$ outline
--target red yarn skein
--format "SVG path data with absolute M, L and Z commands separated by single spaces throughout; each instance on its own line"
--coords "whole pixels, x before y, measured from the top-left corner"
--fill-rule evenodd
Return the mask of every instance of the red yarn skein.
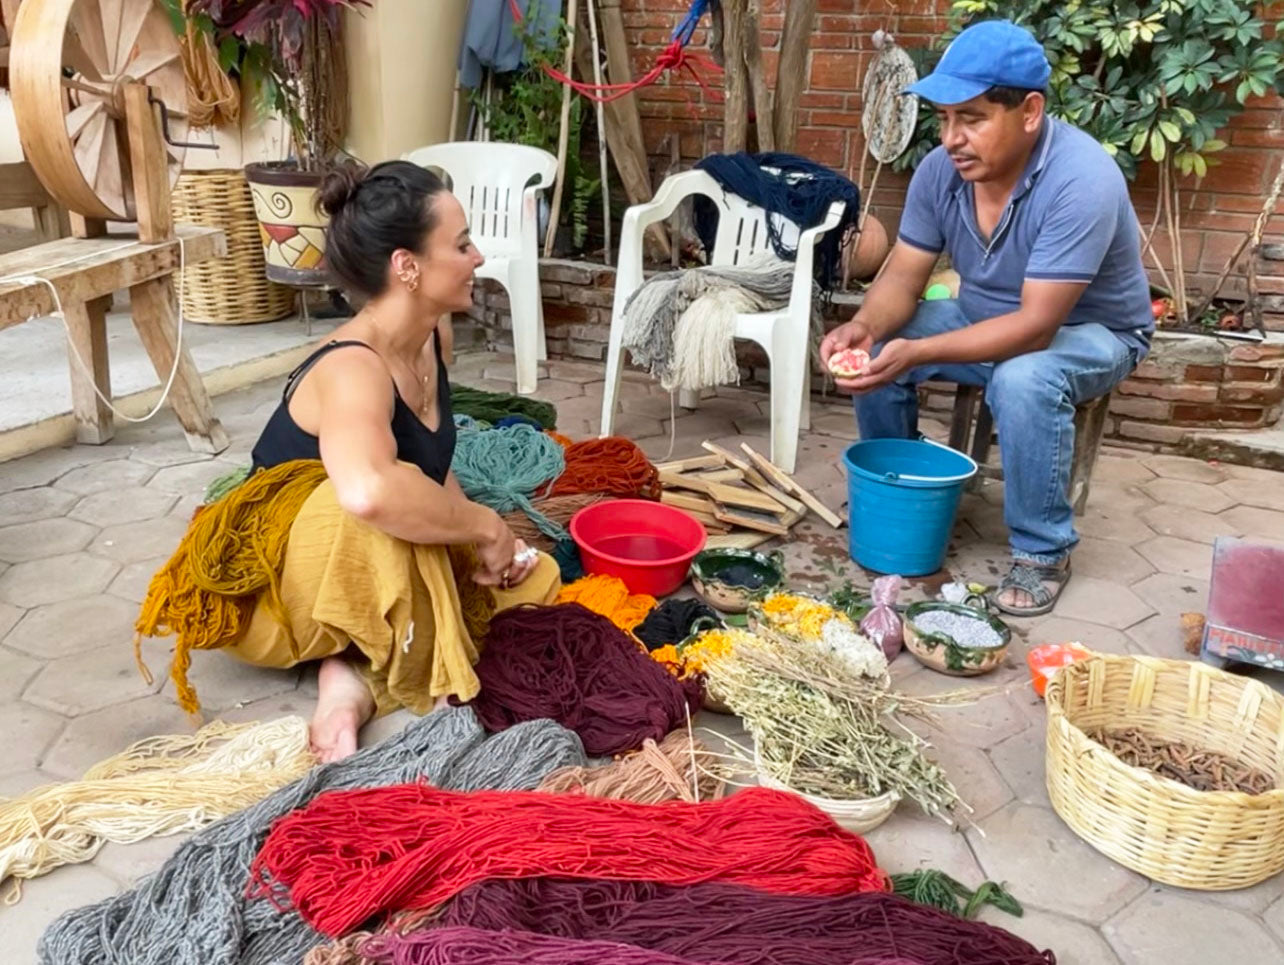
M 450 792 L 418 783 L 377 788 L 327 792 L 275 824 L 251 867 L 248 895 L 278 900 L 282 885 L 302 917 L 320 932 L 336 938 L 381 913 L 432 907 L 482 879 L 554 876 L 661 882 L 678 885 L 717 880 L 783 894 L 837 895 L 888 889 L 889 883 L 866 842 L 796 795 L 756 787 L 706 803 L 667 802 L 655 805 L 533 792 Z

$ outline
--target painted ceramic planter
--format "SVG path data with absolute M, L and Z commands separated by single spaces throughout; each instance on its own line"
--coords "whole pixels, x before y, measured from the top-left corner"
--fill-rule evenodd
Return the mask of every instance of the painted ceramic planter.
M 724 613 L 744 613 L 756 598 L 781 586 L 784 581 L 783 557 L 778 551 L 769 555 L 741 549 L 715 549 L 702 552 L 694 559 L 691 570 L 691 580 L 696 593 L 704 602 Z M 753 587 L 738 584 L 724 579 L 723 575 L 730 566 L 739 566 L 754 575 L 759 582 Z
M 290 161 L 247 165 L 245 174 L 250 186 L 265 256 L 267 277 L 273 281 L 297 287 L 323 287 L 329 282 L 329 276 L 324 264 L 325 230 L 328 223 L 328 216 L 316 206 L 316 193 L 324 173 L 299 171 Z
M 913 604 L 906 610 L 903 623 L 904 645 L 922 663 L 931 669 L 951 676 L 978 676 L 994 670 L 1006 656 L 1011 638 L 1011 631 L 1004 623 L 982 610 L 961 605 L 930 601 Z M 921 630 L 915 624 L 915 619 L 925 613 L 944 611 L 986 622 L 1001 638 L 994 646 L 961 646 L 946 634 Z

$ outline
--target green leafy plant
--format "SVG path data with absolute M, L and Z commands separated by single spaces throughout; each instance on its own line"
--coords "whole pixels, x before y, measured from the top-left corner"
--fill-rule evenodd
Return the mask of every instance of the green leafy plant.
M 1003 17 L 1028 27 L 1044 46 L 1053 69 L 1047 103 L 1049 111 L 1093 135 L 1114 158 L 1129 179 L 1135 178 L 1140 164 L 1148 160 L 1159 166 L 1160 206 L 1171 240 L 1180 232 L 1180 179 L 1186 177 L 1203 178 L 1227 144 L 1221 135 L 1231 118 L 1244 110 L 1248 99 L 1274 89 L 1284 94 L 1284 42 L 1272 33 L 1284 34 L 1284 21 L 1271 30 L 1258 15 L 1261 4 L 1252 0 L 1158 0 L 1108 3 L 1080 0 L 954 0 L 948 29 L 935 47 L 911 51 L 922 74 L 934 66 L 946 44 L 968 23 Z M 931 106 L 921 106 L 916 139 L 895 165 L 902 170 L 915 168 L 938 141 L 939 128 Z M 1179 321 L 1189 322 L 1180 245 L 1173 242 L 1171 283 Z
M 543 67 L 554 65 L 565 49 L 567 30 L 566 22 L 559 20 L 555 29 L 546 36 L 528 29 L 525 24 L 537 22 L 536 14 L 528 12 L 526 19 L 515 24 L 516 32 L 524 47 L 524 67 L 507 74 L 496 75 L 490 89 L 469 90 L 469 99 L 493 140 L 536 147 L 555 153 L 558 147 L 563 86 L 544 71 Z M 581 251 L 587 238 L 589 206 L 600 190 L 600 178 L 591 178 L 580 157 L 586 101 L 575 95 L 571 101 L 565 179 L 568 201 L 563 214 L 571 231 L 572 247 Z
M 163 0 L 178 33 L 188 19 L 215 37 L 221 68 L 238 77 L 253 94 L 259 112 L 281 114 L 290 126 L 295 158 L 303 170 L 320 170 L 342 146 L 336 115 L 342 114 L 347 92 L 335 90 L 346 83 L 346 77 L 335 77 L 331 66 L 342 52 L 333 49 L 344 9 L 368 6 L 372 0 Z

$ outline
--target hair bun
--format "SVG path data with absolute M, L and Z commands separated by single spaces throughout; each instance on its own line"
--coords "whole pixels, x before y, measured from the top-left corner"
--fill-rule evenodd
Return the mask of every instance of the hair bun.
M 335 217 L 350 201 L 364 180 L 368 170 L 365 166 L 357 163 L 350 162 L 339 165 L 327 172 L 318 191 L 318 204 L 331 218 Z

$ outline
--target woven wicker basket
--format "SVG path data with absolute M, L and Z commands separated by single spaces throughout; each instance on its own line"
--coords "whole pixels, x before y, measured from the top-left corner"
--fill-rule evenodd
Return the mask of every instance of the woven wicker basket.
M 1098 655 L 1062 668 L 1047 687 L 1047 785 L 1054 809 L 1078 835 L 1118 863 L 1165 884 L 1200 890 L 1228 890 L 1252 886 L 1284 869 L 1284 699 L 1262 683 L 1228 674 L 1201 663 L 1141 657 Z M 1229 756 L 1276 777 L 1276 788 L 1257 796 L 1236 792 L 1203 792 L 1126 763 L 1084 734 L 1097 728 L 1118 729 L 1135 727 L 1156 738 L 1181 741 Z
M 267 280 L 262 242 L 249 187 L 241 170 L 184 171 L 172 192 L 175 221 L 223 229 L 227 241 L 227 257 L 194 264 L 184 270 L 182 280 L 182 306 L 185 317 L 191 321 L 210 324 L 240 324 L 278 320 L 294 311 L 296 291 Z

